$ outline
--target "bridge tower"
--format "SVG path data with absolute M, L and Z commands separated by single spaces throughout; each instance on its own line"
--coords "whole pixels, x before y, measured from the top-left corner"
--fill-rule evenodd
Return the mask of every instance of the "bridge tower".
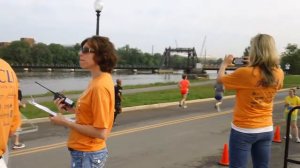
M 168 47 L 170 48 L 166 48 L 163 54 L 161 64 L 161 68 L 166 69 L 184 69 L 186 73 L 190 73 L 192 69 L 193 69 L 196 67 L 197 59 L 197 55 L 194 47 L 192 48 L 174 48 Z M 186 53 L 188 57 L 186 65 L 183 65 L 182 63 L 181 67 L 175 67 L 170 64 L 171 62 L 172 57 L 172 53 Z

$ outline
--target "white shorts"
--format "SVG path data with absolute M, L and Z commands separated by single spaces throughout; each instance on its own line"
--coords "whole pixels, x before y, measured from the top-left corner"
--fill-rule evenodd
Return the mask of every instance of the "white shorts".
M 0 160 L 0 168 L 7 168 L 6 164 L 3 158 L 3 156 Z

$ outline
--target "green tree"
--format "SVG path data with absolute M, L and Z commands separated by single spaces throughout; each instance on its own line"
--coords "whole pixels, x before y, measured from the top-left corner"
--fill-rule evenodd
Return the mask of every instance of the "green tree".
M 0 47 L 0 58 L 1 58 L 5 59 L 8 54 L 7 55 L 8 50 L 7 52 L 7 47 Z
M 187 57 L 181 56 L 176 54 L 171 56 L 172 58 L 170 60 L 170 67 L 186 67 L 187 65 Z
M 294 54 L 299 50 L 297 46 L 297 44 L 291 44 L 289 43 L 285 49 L 284 55 L 290 55 Z
M 79 65 L 79 52 L 81 47 L 80 44 L 76 43 L 78 44 L 73 45 L 75 46 L 66 47 L 67 51 L 66 59 L 67 59 L 68 64 L 73 65 Z
M 53 56 L 53 64 L 67 64 L 67 61 L 68 63 L 66 56 L 67 58 L 67 51 L 65 47 L 59 44 L 53 44 L 53 43 L 48 46 L 50 51 Z
M 82 46 L 78 43 L 77 43 L 71 48 L 73 49 L 77 52 L 79 52 L 79 51 L 81 47 Z
M 129 45 L 127 45 L 118 49 L 117 50 L 118 60 L 118 64 L 121 65 L 127 65 L 131 64 L 129 62 L 130 54 L 130 50 L 129 52 L 130 48 Z
M 286 48 L 284 53 L 282 53 L 281 62 L 281 66 L 284 70 L 286 64 L 290 64 L 290 68 L 289 73 L 292 74 L 300 74 L 300 51 L 297 46 L 296 44 L 288 44 Z
M 31 63 L 31 57 L 30 52 L 31 54 L 31 49 L 30 45 L 26 42 L 22 41 L 13 41 L 7 48 L 5 52 L 6 52 L 4 56 L 3 54 L 3 58 L 8 62 L 12 64 L 16 64 Z
M 152 60 L 153 58 L 153 62 L 155 66 L 160 66 L 161 61 L 162 57 L 162 54 L 158 53 L 156 53 L 154 54 Z
M 141 50 L 134 48 L 130 48 L 130 46 L 129 45 L 125 45 L 125 46 L 118 49 L 117 51 L 118 57 L 119 55 L 119 60 L 118 64 L 125 65 L 132 65 L 136 66 L 138 65 L 142 65 L 146 62 L 148 62 L 144 60 L 147 59 L 143 57 L 144 55 Z
M 40 65 L 43 64 L 53 64 L 53 56 L 47 45 L 42 43 L 37 43 L 39 44 L 34 45 L 31 50 L 31 63 L 34 64 Z

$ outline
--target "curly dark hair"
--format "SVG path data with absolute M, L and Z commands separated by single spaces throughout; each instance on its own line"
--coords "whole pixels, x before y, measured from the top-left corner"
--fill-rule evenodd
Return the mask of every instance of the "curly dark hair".
M 109 38 L 100 36 L 94 36 L 87 38 L 81 42 L 81 47 L 83 47 L 86 42 L 91 48 L 95 50 L 95 53 L 94 60 L 99 66 L 101 71 L 111 73 L 113 69 L 116 65 L 117 61 L 117 56 L 115 48 L 113 44 L 113 43 L 110 42 Z

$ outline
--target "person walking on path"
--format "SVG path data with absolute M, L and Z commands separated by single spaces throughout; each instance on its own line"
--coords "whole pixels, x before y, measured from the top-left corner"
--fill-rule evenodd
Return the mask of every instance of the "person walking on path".
M 293 107 L 300 106 L 300 99 L 297 95 L 296 97 L 296 90 L 294 89 L 290 89 L 289 91 L 289 95 L 285 97 L 285 102 L 284 117 L 286 121 L 287 119 L 287 117 L 289 112 Z M 298 143 L 300 143 L 298 128 L 297 123 L 298 113 L 298 109 L 294 110 L 291 116 L 291 134 L 289 136 L 290 139 L 292 139 L 292 132 L 294 132 L 295 141 Z M 284 138 L 286 138 L 285 136 Z
M 229 141 L 229 148 L 230 168 L 246 168 L 247 166 L 249 153 L 251 153 L 253 165 L 254 168 L 268 168 L 271 151 L 271 147 L 273 134 L 273 121 L 272 119 L 273 103 L 274 98 L 278 90 L 282 88 L 283 84 L 284 74 L 282 70 L 279 66 L 279 55 L 277 52 L 275 42 L 272 36 L 265 34 L 258 34 L 251 40 L 250 51 L 250 55 L 246 61 L 249 64 L 245 67 L 241 67 L 237 69 L 231 74 L 225 75 L 225 71 L 228 66 L 231 65 L 234 58 L 232 55 L 226 55 L 220 67 L 218 74 L 217 81 L 223 84 L 226 90 L 236 90 L 236 98 L 233 114 L 233 120 L 231 124 L 231 129 Z
M 220 106 L 221 106 L 224 93 L 224 88 L 223 84 L 216 82 L 215 86 L 214 84 L 215 94 L 215 98 L 217 102 L 216 102 L 215 107 L 219 113 L 221 110 Z
M 187 75 L 185 74 L 182 75 L 182 80 L 180 81 L 178 85 L 180 90 L 181 96 L 181 100 L 179 102 L 179 107 L 187 108 L 186 103 L 186 101 L 190 85 L 190 83 L 188 79 L 187 80 Z
M 18 81 L 17 77 L 15 73 L 11 67 L 7 62 L 0 58 L 0 126 L 0 168 L 5 168 L 7 167 L 7 163 L 5 163 L 3 156 L 8 154 L 8 150 L 7 146 L 9 137 L 15 134 L 16 130 L 20 127 L 21 123 L 21 119 L 20 115 L 18 99 Z
M 75 122 L 67 120 L 63 115 L 59 115 L 50 117 L 51 122 L 55 124 L 64 126 L 70 128 L 70 132 L 67 144 L 72 159 L 71 164 L 71 168 L 104 168 L 108 153 L 106 141 L 111 131 L 113 124 L 115 100 L 114 88 L 114 84 L 111 73 L 116 64 L 117 58 L 114 46 L 109 40 L 108 38 L 99 36 L 93 36 L 82 41 L 81 45 L 81 49 L 79 53 L 79 61 L 80 67 L 89 71 L 90 71 L 92 78 L 86 90 L 81 95 L 77 101 L 76 108 L 69 107 L 63 103 L 63 99 L 57 99 L 54 101 L 60 113 L 67 111 L 75 113 Z
M 115 96 L 115 105 L 114 120 L 114 125 L 116 125 L 116 121 L 117 115 L 121 113 L 122 111 L 122 107 L 121 103 L 123 98 L 122 95 L 122 89 L 123 91 L 122 85 L 122 81 L 119 79 L 116 80 L 116 85 L 114 86 Z

